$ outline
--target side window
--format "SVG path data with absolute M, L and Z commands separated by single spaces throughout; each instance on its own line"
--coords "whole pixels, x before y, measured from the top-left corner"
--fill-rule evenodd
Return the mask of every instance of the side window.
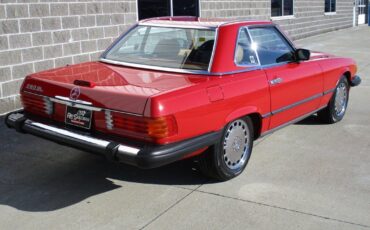
M 234 59 L 236 64 L 239 65 L 258 65 L 258 61 L 257 56 L 255 52 L 256 51 L 252 49 L 252 43 L 246 29 L 242 27 L 239 31 L 238 38 L 235 49 L 235 55 Z
M 255 47 L 257 51 L 261 65 L 275 64 L 276 63 L 291 61 L 293 60 L 293 49 L 282 35 L 278 32 L 276 28 L 272 27 L 258 27 L 256 28 L 250 28 L 249 31 Z

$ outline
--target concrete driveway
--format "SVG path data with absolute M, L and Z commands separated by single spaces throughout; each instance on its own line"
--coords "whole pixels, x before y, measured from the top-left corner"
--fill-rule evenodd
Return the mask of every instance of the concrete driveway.
M 370 229 L 370 77 L 370 27 L 360 27 L 330 33 L 298 41 L 299 46 L 351 57 L 357 60 L 359 67 L 359 73 L 363 80 L 363 84 L 351 91 L 348 113 L 342 122 L 332 125 L 322 125 L 313 117 L 274 133 L 257 142 L 245 173 L 229 182 L 219 183 L 204 178 L 194 168 L 194 164 L 190 161 L 176 163 L 159 169 L 144 171 L 129 166 L 107 162 L 101 157 L 45 141 L 29 135 L 20 135 L 6 128 L 0 120 L 0 229 L 311 229 Z

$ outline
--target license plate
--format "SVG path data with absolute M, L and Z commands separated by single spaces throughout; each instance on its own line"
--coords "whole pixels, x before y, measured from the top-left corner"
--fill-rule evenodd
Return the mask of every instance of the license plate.
M 66 124 L 68 124 L 83 128 L 88 129 L 90 129 L 91 125 L 92 111 L 84 109 L 72 107 L 67 106 L 66 110 L 66 114 L 65 119 Z

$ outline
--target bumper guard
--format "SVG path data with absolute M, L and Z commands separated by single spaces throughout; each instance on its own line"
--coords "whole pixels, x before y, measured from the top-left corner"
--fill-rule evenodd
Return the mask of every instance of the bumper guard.
M 361 81 L 361 80 L 360 76 L 356 75 L 355 75 L 351 81 L 350 84 L 353 88 L 354 87 L 360 85 Z

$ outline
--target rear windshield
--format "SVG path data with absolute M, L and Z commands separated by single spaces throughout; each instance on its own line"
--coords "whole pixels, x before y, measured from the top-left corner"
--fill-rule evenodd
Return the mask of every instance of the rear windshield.
M 140 64 L 161 67 L 181 69 L 200 70 L 207 70 L 209 66 L 213 50 L 215 35 L 215 30 L 199 29 L 177 28 L 146 26 L 141 25 L 133 29 L 109 50 L 106 54 L 104 58 L 110 60 L 135 64 Z

